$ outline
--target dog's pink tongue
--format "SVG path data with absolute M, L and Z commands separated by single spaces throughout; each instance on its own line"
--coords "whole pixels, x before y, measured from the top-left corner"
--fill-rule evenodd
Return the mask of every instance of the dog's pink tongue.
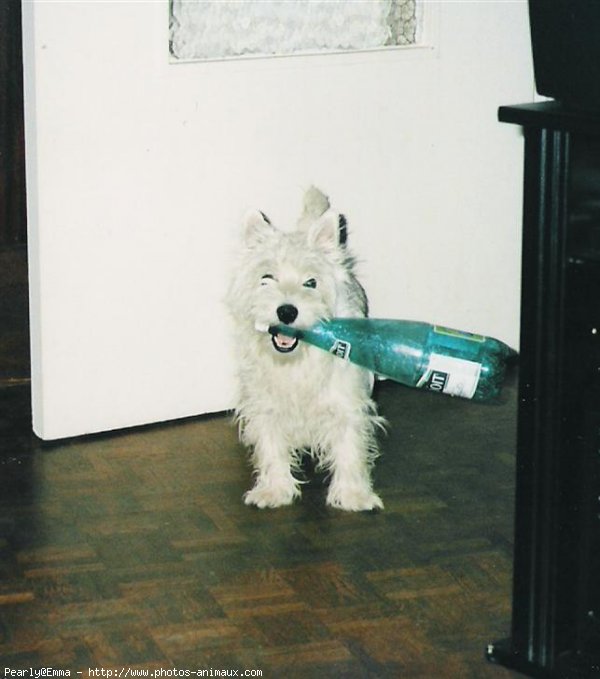
M 292 346 L 296 340 L 292 337 L 288 337 L 281 334 L 276 334 L 276 340 L 277 344 L 282 348 L 288 348 Z

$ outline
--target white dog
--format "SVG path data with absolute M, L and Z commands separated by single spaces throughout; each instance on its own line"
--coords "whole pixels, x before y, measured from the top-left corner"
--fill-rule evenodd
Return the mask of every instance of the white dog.
M 294 232 L 285 232 L 275 228 L 261 211 L 246 215 L 243 250 L 228 295 L 228 303 L 236 328 L 239 391 L 236 410 L 242 442 L 251 448 L 255 474 L 255 485 L 244 497 L 245 503 L 263 508 L 291 504 L 300 494 L 301 481 L 294 476 L 303 453 L 310 453 L 331 476 L 327 497 L 329 506 L 356 511 L 383 508 L 383 503 L 372 488 L 370 469 L 378 453 L 374 430 L 383 423 L 371 398 L 373 376 L 367 371 L 298 340 L 264 332 L 265 328 L 281 323 L 304 329 L 319 320 L 334 317 L 362 317 L 367 315 L 367 298 L 353 271 L 354 260 L 346 248 L 346 222 L 344 217 L 330 209 L 329 199 L 313 187 L 305 194 L 303 213 Z

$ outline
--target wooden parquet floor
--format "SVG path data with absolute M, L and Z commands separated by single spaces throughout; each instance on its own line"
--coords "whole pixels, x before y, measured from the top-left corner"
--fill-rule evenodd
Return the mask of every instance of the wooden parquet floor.
M 240 498 L 250 483 L 250 468 L 228 417 L 216 416 L 44 445 L 30 434 L 26 392 L 15 386 L 0 392 L 0 670 L 58 669 L 89 676 L 91 670 L 155 671 L 159 669 L 213 670 L 261 671 L 263 677 L 338 678 L 506 679 L 514 674 L 484 661 L 486 643 L 508 636 L 510 620 L 511 557 L 516 389 L 513 381 L 501 406 L 487 406 L 421 393 L 389 383 L 379 385 L 380 410 L 392 423 L 374 478 L 387 508 L 381 513 L 349 514 L 325 508 L 323 480 L 307 469 L 308 482 L 301 502 L 280 510 L 258 510 L 244 506 Z

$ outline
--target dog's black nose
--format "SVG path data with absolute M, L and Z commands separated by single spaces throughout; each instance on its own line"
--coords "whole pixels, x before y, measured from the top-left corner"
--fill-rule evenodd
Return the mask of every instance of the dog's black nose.
M 290 304 L 283 304 L 277 308 L 277 315 L 280 321 L 286 324 L 290 324 L 297 318 L 298 314 L 298 309 L 294 306 Z

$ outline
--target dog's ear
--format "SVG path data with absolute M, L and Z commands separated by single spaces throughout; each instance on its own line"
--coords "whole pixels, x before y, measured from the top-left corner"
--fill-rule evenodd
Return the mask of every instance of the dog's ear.
M 246 245 L 251 246 L 255 245 L 263 241 L 269 234 L 273 233 L 274 229 L 266 215 L 260 211 L 252 210 L 245 215 L 243 222 L 244 237 Z
M 328 197 L 319 189 L 312 185 L 304 194 L 303 205 L 303 211 L 297 225 L 297 229 L 305 231 L 330 208 L 330 203 Z
M 347 220 L 344 214 L 339 214 L 338 227 L 338 240 L 340 245 L 344 246 L 347 241 Z
M 309 245 L 329 249 L 337 248 L 341 244 L 345 244 L 346 240 L 346 221 L 345 217 L 332 210 L 327 210 L 323 215 L 310 226 L 307 232 L 307 238 Z

